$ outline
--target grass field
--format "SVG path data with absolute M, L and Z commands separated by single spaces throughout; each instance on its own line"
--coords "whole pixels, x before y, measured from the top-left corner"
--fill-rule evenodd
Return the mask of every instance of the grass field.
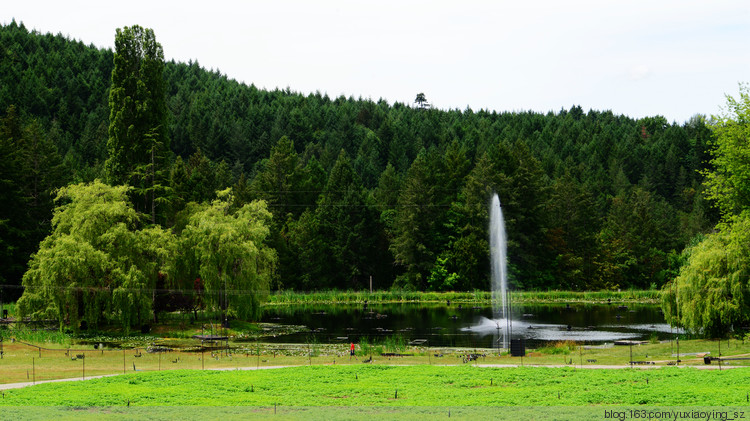
M 649 411 L 659 411 L 654 419 L 674 418 L 679 411 L 714 411 L 712 419 L 743 419 L 726 415 L 735 412 L 749 418 L 750 367 L 719 371 L 665 366 L 675 358 L 676 343 L 654 343 L 632 347 L 633 359 L 653 361 L 664 367 L 650 370 L 626 369 L 580 369 L 599 364 L 628 365 L 631 347 L 619 347 L 586 349 L 573 343 L 560 343 L 529 351 L 523 359 L 489 350 L 428 349 L 408 347 L 402 352 L 414 355 L 401 357 L 374 355 L 372 364 L 362 364 L 369 354 L 350 359 L 343 346 L 311 344 L 246 344 L 245 352 L 183 352 L 149 353 L 144 349 L 102 350 L 78 346 L 70 350 L 50 347 L 41 349 L 17 342 L 6 342 L 0 365 L 0 383 L 7 383 L 127 373 L 119 376 L 81 382 L 49 383 L 1 392 L 0 419 L 197 419 L 263 419 L 277 414 L 280 419 L 428 419 L 606 419 L 619 419 L 648 418 Z M 692 354 L 707 352 L 719 354 L 719 341 L 689 340 L 680 343 L 682 365 L 704 365 L 701 357 Z M 749 354 L 750 345 L 739 340 L 721 341 L 722 356 Z M 487 353 L 472 362 L 462 362 L 467 352 Z M 521 364 L 525 367 L 510 368 L 484 367 L 478 365 Z M 276 365 L 293 367 L 247 371 L 240 368 L 268 368 Z M 725 363 L 738 366 L 749 361 L 733 361 Z M 530 368 L 529 364 L 550 365 Z
M 77 345 L 71 349 L 52 343 L 39 343 L 35 346 L 19 342 L 4 341 L 3 346 L 3 357 L 0 361 L 0 383 L 11 383 L 69 378 L 83 378 L 98 375 L 187 369 L 200 370 L 218 369 L 259 368 L 274 366 L 317 366 L 362 365 L 363 360 L 371 358 L 375 364 L 394 365 L 532 365 L 582 367 L 603 365 L 628 366 L 631 356 L 633 361 L 654 363 L 647 366 L 668 366 L 676 362 L 677 343 L 652 343 L 634 346 L 588 347 L 571 342 L 560 342 L 537 349 L 528 349 L 525 357 L 512 357 L 495 349 L 464 349 L 415 347 L 396 344 L 361 343 L 357 345 L 358 355 L 352 360 L 348 354 L 348 345 L 306 344 L 229 343 L 234 347 L 228 354 L 219 350 L 201 352 L 191 351 L 149 352 L 158 347 L 170 344 L 174 341 L 185 342 L 190 340 L 166 338 L 139 348 L 94 350 L 93 346 Z M 732 339 L 719 341 L 703 340 L 682 340 L 679 346 L 681 365 L 704 365 L 702 354 L 706 353 L 710 356 L 743 357 L 750 355 L 750 342 Z M 722 366 L 749 366 L 750 360 L 725 361 Z M 475 361 L 463 362 L 468 353 L 481 355 Z M 404 356 L 380 355 L 377 351 L 398 352 Z M 399 346 L 397 350 L 388 347 Z M 717 367 L 717 361 L 711 365 Z
M 328 419 L 381 418 L 427 419 L 435 416 L 465 418 L 530 419 L 604 419 L 605 411 L 665 411 L 676 408 L 680 410 L 746 411 L 749 390 L 748 369 L 713 371 L 671 367 L 654 370 L 584 370 L 572 368 L 492 368 L 468 366 L 394 366 L 360 365 L 312 366 L 249 371 L 207 371 L 179 370 L 164 372 L 137 373 L 82 382 L 50 383 L 5 392 L 0 404 L 3 414 L 29 414 L 29 404 L 42 409 L 38 412 L 47 416 L 87 418 L 101 415 L 131 417 L 145 416 L 174 419 L 225 418 L 282 415 L 286 418 Z
M 189 369 L 196 370 L 255 368 L 278 366 L 319 366 L 362 365 L 362 361 L 371 358 L 374 364 L 427 366 L 434 365 L 531 365 L 580 367 L 607 365 L 626 367 L 631 360 L 651 363 L 649 367 L 669 366 L 676 363 L 677 343 L 654 343 L 632 346 L 614 346 L 607 348 L 589 348 L 570 342 L 561 342 L 537 349 L 528 349 L 525 358 L 515 357 L 489 349 L 444 349 L 407 346 L 398 350 L 403 356 L 380 355 L 377 350 L 390 351 L 385 345 L 359 344 L 356 358 L 349 358 L 347 345 L 313 344 L 267 344 L 257 343 L 231 344 L 243 347 L 230 350 L 229 354 L 220 350 L 200 352 L 191 351 L 147 352 L 171 340 L 167 338 L 141 348 L 96 350 L 91 346 L 78 345 L 70 349 L 50 344 L 41 344 L 37 347 L 25 343 L 5 341 L 3 345 L 3 357 L 0 361 L 0 383 L 32 382 L 68 378 L 85 378 L 97 375 Z M 704 365 L 702 354 L 718 357 L 721 345 L 721 357 L 745 357 L 750 355 L 750 342 L 732 339 L 723 341 L 697 340 L 680 341 L 680 365 Z M 723 367 L 750 366 L 750 360 L 724 361 Z M 476 360 L 464 362 L 468 353 L 481 355 Z M 718 368 L 718 364 L 714 361 L 711 367 Z
M 23 389 L 7 390 L 0 405 L 77 406 L 144 406 L 160 405 L 175 406 L 271 406 L 275 405 L 292 406 L 556 406 L 615 405 L 744 405 L 750 388 L 747 369 L 712 371 L 672 367 L 653 370 L 591 370 L 533 367 L 503 368 L 464 366 L 424 366 L 338 365 L 334 366 L 310 366 L 248 371 L 209 371 L 179 370 L 131 374 L 80 382 L 46 383 Z

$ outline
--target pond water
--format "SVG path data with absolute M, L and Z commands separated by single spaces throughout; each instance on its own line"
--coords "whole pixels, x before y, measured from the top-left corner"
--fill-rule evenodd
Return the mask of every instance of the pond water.
M 510 330 L 510 338 L 525 338 L 528 346 L 538 346 L 543 343 L 569 340 L 581 343 L 596 344 L 626 339 L 641 340 L 672 338 L 675 332 L 665 321 L 658 305 L 629 304 L 625 306 L 613 304 L 528 304 L 514 306 L 511 326 L 504 321 L 492 320 L 492 310 L 490 306 L 418 304 L 388 304 L 384 305 L 356 305 L 270 306 L 265 309 L 263 321 L 287 325 L 304 325 L 306 331 L 265 339 L 270 342 L 287 343 L 342 343 L 357 342 L 365 336 L 372 342 L 377 342 L 388 336 L 397 336 L 408 342 L 436 347 L 462 347 L 497 348 L 504 330 Z

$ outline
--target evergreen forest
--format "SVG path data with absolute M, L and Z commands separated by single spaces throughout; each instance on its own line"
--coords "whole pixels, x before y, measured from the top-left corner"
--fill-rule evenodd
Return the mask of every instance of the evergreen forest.
M 24 274 L 41 268 L 29 262 L 43 241 L 62 241 L 71 231 L 60 220 L 74 207 L 56 208 L 89 195 L 121 200 L 127 195 L 135 215 L 124 209 L 113 222 L 126 231 L 101 228 L 101 235 L 128 241 L 131 247 L 162 239 L 182 233 L 183 244 L 202 244 L 205 217 L 222 221 L 221 209 L 231 209 L 234 219 L 259 215 L 268 228 L 248 227 L 246 237 L 265 243 L 271 275 L 263 281 L 269 290 L 369 289 L 441 290 L 489 289 L 488 209 L 492 192 L 498 192 L 507 224 L 510 288 L 526 290 L 658 289 L 676 277 L 687 256 L 682 252 L 715 228 L 721 213 L 704 198 L 704 177 L 711 169 L 709 147 L 714 136 L 706 117 L 697 115 L 686 122 L 670 122 L 658 115 L 640 119 L 574 105 L 555 112 L 505 112 L 465 109 L 440 110 L 424 106 L 429 94 L 413 92 L 417 99 L 413 104 L 312 93 L 307 95 L 286 89 L 266 90 L 235 81 L 217 70 L 205 69 L 197 62 L 156 61 L 151 70 L 161 94 L 146 104 L 159 112 L 138 136 L 151 142 L 131 151 L 116 128 L 131 116 L 112 108 L 128 78 L 116 72 L 115 52 L 61 36 L 30 31 L 15 21 L 0 28 L 0 279 L 6 300 L 21 297 Z M 153 272 L 155 285 L 193 285 L 195 274 L 175 268 L 167 273 Z M 124 263 L 159 258 L 157 247 L 127 256 L 113 246 Z M 108 191 L 100 182 L 131 185 L 129 191 Z M 130 159 L 139 164 L 126 171 L 120 164 Z M 120 275 L 126 284 L 132 275 L 126 267 Z

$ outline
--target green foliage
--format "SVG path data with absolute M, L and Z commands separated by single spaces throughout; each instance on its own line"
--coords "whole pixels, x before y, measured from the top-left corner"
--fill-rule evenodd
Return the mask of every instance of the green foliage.
M 433 185 L 430 179 L 428 164 L 427 152 L 423 149 L 411 165 L 404 179 L 401 192 L 398 199 L 398 211 L 394 223 L 396 231 L 390 246 L 396 263 L 404 268 L 404 272 L 396 281 L 395 286 L 407 289 L 423 290 L 426 286 L 426 278 L 434 261 L 435 251 L 430 245 L 432 232 L 434 228 L 435 220 L 434 216 L 435 210 L 432 206 L 434 195 Z
M 449 274 L 446 268 L 446 264 L 448 259 L 447 257 L 442 258 L 438 257 L 436 262 L 428 278 L 429 289 L 435 291 L 447 291 L 453 289 L 456 285 L 458 281 L 458 276 L 455 272 Z
M 25 269 L 25 263 L 38 244 L 49 231 L 53 205 L 52 192 L 67 181 L 67 176 L 55 144 L 45 133 L 37 120 L 27 120 L 18 115 L 15 106 L 9 106 L 4 117 L 0 118 L 0 155 L 3 159 L 3 163 L 0 167 L 0 283 L 16 285 L 20 279 Z
M 339 304 L 370 303 L 396 303 L 401 302 L 444 303 L 448 301 L 455 303 L 477 303 L 491 305 L 491 292 L 486 290 L 439 292 L 419 292 L 399 290 L 376 290 L 371 293 L 367 291 L 319 291 L 307 293 L 295 292 L 287 290 L 274 292 L 269 297 L 268 304 Z M 511 291 L 511 301 L 519 303 L 559 303 L 582 302 L 594 303 L 613 302 L 643 302 L 657 303 L 661 298 L 662 294 L 660 290 L 652 290 L 644 291 L 634 290 L 616 291 L 605 290 L 584 292 L 568 291 Z
M 315 288 L 327 287 L 350 288 L 356 286 L 365 287 L 368 275 L 374 275 L 381 250 L 376 245 L 380 229 L 376 215 L 367 201 L 367 197 L 346 153 L 342 150 L 330 172 L 328 180 L 320 195 L 315 212 L 312 216 L 313 242 L 302 245 L 302 263 L 308 274 L 314 281 L 311 286 Z M 312 263 L 306 266 L 305 261 Z
M 147 322 L 152 314 L 152 292 L 160 269 L 168 258 L 173 242 L 170 234 L 158 227 L 138 230 L 140 219 L 127 198 L 128 187 L 111 187 L 96 181 L 88 184 L 76 184 L 60 189 L 56 198 L 57 206 L 52 222 L 53 231 L 41 244 L 38 251 L 32 258 L 23 279 L 24 293 L 17 303 L 19 315 L 40 319 L 53 318 L 59 321 L 61 330 L 66 323 L 77 329 L 81 319 L 94 326 L 107 321 L 119 321 L 125 329 Z
M 200 284 L 205 294 L 205 303 L 216 309 L 220 309 L 230 316 L 246 319 L 259 318 L 262 304 L 268 294 L 276 259 L 275 251 L 266 245 L 271 215 L 262 201 L 251 202 L 233 211 L 231 188 L 219 193 L 219 198 L 211 203 L 194 207 L 177 241 L 177 253 L 169 269 L 169 277 L 174 285 L 186 289 L 192 289 L 193 280 L 200 277 Z
M 168 156 L 169 148 L 164 77 L 164 55 L 161 45 L 156 42 L 153 30 L 135 26 L 117 29 L 115 40 L 115 51 L 109 96 L 109 138 L 107 143 L 108 157 L 104 164 L 109 184 L 128 184 L 135 187 L 136 207 L 140 212 L 150 213 L 154 223 L 157 196 L 164 196 L 164 181 L 167 175 L 164 163 Z
M 7 337 L 12 337 L 18 341 L 30 342 L 38 344 L 54 344 L 67 346 L 69 347 L 72 343 L 71 336 L 58 330 L 53 330 L 31 329 L 22 326 L 18 326 L 14 330 L 7 332 L 0 332 L 0 337 L 5 336 L 5 340 L 8 341 Z
M 705 183 L 707 187 L 706 194 L 709 199 L 713 200 L 725 218 L 738 214 L 750 208 L 750 146 L 747 141 L 750 136 L 750 85 L 740 85 L 740 96 L 738 100 L 727 94 L 727 104 L 723 114 L 714 117 L 715 121 L 712 127 L 715 137 L 711 145 L 711 162 L 712 168 L 704 172 L 706 178 Z
M 750 93 L 747 85 L 740 85 L 740 100 L 727 96 L 727 106 L 723 115 L 716 117 L 712 129 L 716 138 L 711 142 L 712 168 L 704 171 L 707 197 L 714 202 L 722 214 L 723 222 L 717 225 L 717 231 L 706 236 L 697 244 L 686 251 L 687 261 L 674 281 L 664 286 L 662 305 L 669 322 L 682 326 L 705 337 L 723 337 L 733 329 L 746 325 L 750 317 L 750 285 L 748 281 L 750 273 L 750 251 L 747 245 L 750 240 L 750 203 L 747 196 L 750 191 L 750 149 L 746 143 L 750 133 Z
M 288 137 L 281 137 L 270 152 L 270 156 L 264 163 L 263 170 L 256 176 L 252 187 L 259 198 L 264 200 L 271 206 L 275 207 L 276 218 L 281 221 L 285 221 L 288 214 L 299 214 L 298 209 L 294 206 L 297 198 L 294 196 L 300 188 L 301 169 L 299 165 L 298 158 L 293 142 Z
M 639 288 L 645 288 L 654 281 L 659 270 L 667 267 L 665 250 L 669 251 L 677 247 L 676 232 L 670 228 L 677 226 L 674 209 L 664 201 L 639 187 L 634 187 L 628 193 L 624 192 L 614 198 L 599 239 L 602 243 L 604 261 L 601 265 L 604 279 L 609 280 L 611 286 L 619 286 L 629 284 Z
M 702 336 L 712 338 L 723 337 L 734 328 L 745 326 L 750 319 L 750 246 L 750 215 L 745 213 L 719 226 L 720 231 L 708 235 L 696 245 L 687 251 L 687 264 L 681 268 L 679 276 L 671 283 L 664 286 L 662 302 L 666 318 L 674 325 L 679 325 Z
M 598 249 L 597 238 L 600 223 L 597 219 L 592 194 L 573 178 L 571 172 L 567 171 L 551 185 L 551 197 L 546 207 L 546 211 L 550 221 L 550 227 L 546 235 L 550 250 L 551 256 L 554 260 L 553 273 L 561 288 L 580 290 L 582 285 L 587 285 L 588 289 L 605 287 L 597 282 L 595 259 L 591 258 L 585 259 L 586 254 Z
M 403 353 L 407 348 L 407 342 L 401 335 L 393 335 L 374 339 L 366 337 L 367 336 L 359 338 L 357 355 L 362 356 L 381 355 L 385 353 Z

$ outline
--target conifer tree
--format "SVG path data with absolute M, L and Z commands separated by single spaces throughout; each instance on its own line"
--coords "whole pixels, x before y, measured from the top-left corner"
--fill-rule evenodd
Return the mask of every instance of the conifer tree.
M 108 155 L 105 165 L 107 180 L 111 185 L 128 184 L 134 186 L 136 210 L 151 214 L 152 223 L 156 218 L 156 206 L 166 187 L 164 181 L 168 176 L 165 165 L 169 152 L 169 145 L 164 78 L 164 57 L 162 46 L 156 41 L 153 30 L 135 26 L 117 29 L 115 40 L 114 68 L 112 72 L 109 99 L 110 116 L 109 137 L 107 145 Z

